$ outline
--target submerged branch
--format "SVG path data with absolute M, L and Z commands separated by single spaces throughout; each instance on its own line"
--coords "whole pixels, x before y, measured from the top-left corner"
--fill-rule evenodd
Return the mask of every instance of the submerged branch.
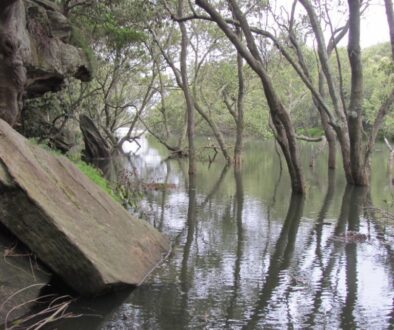
M 298 140 L 300 140 L 310 142 L 320 142 L 324 140 L 325 138 L 324 136 L 316 137 L 317 138 L 311 137 L 309 137 L 301 135 L 297 135 L 296 138 Z

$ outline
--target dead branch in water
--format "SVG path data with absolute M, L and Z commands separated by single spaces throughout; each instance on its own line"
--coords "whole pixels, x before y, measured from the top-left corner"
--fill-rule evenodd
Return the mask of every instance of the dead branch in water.
M 320 142 L 326 139 L 325 138 L 324 136 L 316 137 L 310 137 L 302 135 L 297 135 L 296 138 L 298 140 L 300 140 L 308 142 Z

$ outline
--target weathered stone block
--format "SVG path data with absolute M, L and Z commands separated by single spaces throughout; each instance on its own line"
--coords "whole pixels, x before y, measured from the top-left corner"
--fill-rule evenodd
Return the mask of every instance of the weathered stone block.
M 169 249 L 169 242 L 162 235 L 146 222 L 134 218 L 124 209 L 76 168 L 69 160 L 61 156 L 56 157 L 37 146 L 33 145 L 5 122 L 0 119 L 0 161 L 2 165 L 0 175 L 0 187 L 8 187 L 0 190 L 0 221 L 36 254 L 48 266 L 75 290 L 84 295 L 95 295 L 117 286 L 126 285 L 139 285 L 149 272 L 158 264 Z

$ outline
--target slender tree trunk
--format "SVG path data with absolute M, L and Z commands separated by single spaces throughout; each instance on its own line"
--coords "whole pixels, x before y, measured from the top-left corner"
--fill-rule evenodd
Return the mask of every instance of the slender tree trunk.
M 245 88 L 243 70 L 243 60 L 241 55 L 237 52 L 237 62 L 238 84 L 238 95 L 237 99 L 236 120 L 236 138 L 234 150 L 234 165 L 236 169 L 240 168 L 242 164 L 243 139 L 244 121 L 244 100 Z
M 346 180 L 348 184 L 355 184 L 351 169 L 351 159 L 350 144 L 349 135 L 347 130 L 337 129 L 336 132 L 338 140 L 340 147 L 342 158 L 343 167 L 345 175 Z
M 221 151 L 225 159 L 228 164 L 231 164 L 231 157 L 228 152 L 226 148 L 225 142 L 222 134 L 220 130 L 217 126 L 216 124 L 209 116 L 201 107 L 197 102 L 194 102 L 194 106 L 197 111 L 203 118 L 208 124 L 211 128 L 215 138 L 219 145 Z
M 326 48 L 323 33 L 318 21 L 314 8 L 309 0 L 300 0 L 301 3 L 307 11 L 315 37 L 316 37 L 319 60 L 322 68 L 322 71 L 326 80 L 330 97 L 338 120 L 335 127 L 335 131 L 337 135 L 341 150 L 344 170 L 347 182 L 355 185 L 357 180 L 354 177 L 353 168 L 351 160 L 352 156 L 351 151 L 352 151 L 351 142 L 349 138 L 348 118 L 347 118 L 344 110 L 339 101 L 340 97 L 338 95 L 331 70 L 328 62 L 329 54 Z M 333 149 L 333 139 L 327 136 L 328 143 L 331 143 L 331 149 Z M 331 155 L 333 160 L 334 155 Z
M 298 155 L 298 149 L 296 143 L 296 139 L 294 130 L 291 124 L 290 118 L 287 113 L 284 109 L 280 103 L 274 109 L 274 111 L 270 111 L 272 118 L 273 124 L 275 128 L 276 132 L 276 138 L 279 144 L 284 155 L 290 176 L 291 180 L 292 189 L 293 193 L 300 194 L 304 194 L 305 190 L 304 181 Z
M 367 169 L 367 165 L 364 161 L 364 153 L 362 139 L 362 122 L 363 100 L 363 72 L 361 60 L 360 33 L 360 0 L 348 0 L 349 8 L 349 32 L 348 53 L 351 69 L 351 89 L 350 102 L 348 112 L 348 122 L 350 142 L 350 156 L 351 162 L 350 166 L 354 184 L 364 186 L 369 184 Z
M 392 59 L 394 62 L 394 17 L 392 0 L 385 0 L 385 4 L 386 14 L 388 24 L 390 33 L 391 48 L 392 54 Z
M 327 115 L 326 115 L 323 110 L 321 117 L 322 124 L 325 135 L 327 140 L 328 148 L 328 168 L 331 169 L 335 169 L 336 167 L 336 136 L 335 132 L 329 124 L 328 121 Z
M 326 79 L 327 84 L 329 93 L 336 113 L 338 117 L 343 122 L 341 123 L 346 123 L 346 118 L 342 108 L 340 107 L 339 98 L 334 81 L 333 77 L 328 60 L 329 58 L 325 42 L 324 35 L 315 12 L 314 8 L 309 0 L 299 0 L 304 7 L 307 12 L 314 34 L 316 38 L 318 55 L 322 70 Z
M 328 169 L 336 169 L 336 134 L 334 129 L 330 126 L 329 121 L 329 117 L 321 106 L 314 97 L 314 102 L 320 114 L 321 121 L 324 132 L 327 140 L 328 148 Z M 324 90 L 324 76 L 322 72 L 319 72 L 319 91 L 323 98 L 325 93 Z
M 179 22 L 179 25 L 181 33 L 181 49 L 180 60 L 182 84 L 186 103 L 187 115 L 187 125 L 188 145 L 189 149 L 188 153 L 189 163 L 189 169 L 188 171 L 190 175 L 194 174 L 196 172 L 195 157 L 195 143 L 194 145 L 195 134 L 194 104 L 189 85 L 187 70 L 187 49 L 189 41 L 186 26 L 184 22 Z M 179 17 L 183 17 L 184 0 L 179 0 L 178 7 L 178 13 Z
M 243 32 L 244 32 L 247 44 L 254 59 L 249 63 L 260 78 L 262 83 L 265 95 L 270 111 L 273 123 L 276 130 L 276 135 L 279 144 L 285 157 L 290 176 L 293 193 L 300 194 L 304 194 L 305 190 L 304 179 L 301 166 L 299 159 L 295 131 L 289 115 L 279 98 L 273 86 L 270 78 L 268 74 L 265 70 L 257 47 L 248 24 L 245 17 L 242 13 L 234 0 L 230 0 L 235 16 L 239 21 Z M 238 41 L 234 44 L 240 51 L 239 39 L 234 39 Z
M 258 75 L 261 80 L 264 91 L 276 131 L 276 137 L 285 157 L 291 179 L 292 189 L 293 193 L 300 194 L 305 194 L 305 189 L 304 180 L 297 147 L 294 129 L 289 115 L 278 97 L 268 74 L 264 69 L 260 55 L 248 23 L 235 0 L 229 0 L 234 17 L 239 21 L 241 29 L 246 39 L 247 49 L 242 43 L 238 36 L 232 30 L 220 14 L 205 0 L 196 0 L 196 4 L 205 10 L 223 31 L 236 48 L 239 53 L 248 63 L 251 67 Z

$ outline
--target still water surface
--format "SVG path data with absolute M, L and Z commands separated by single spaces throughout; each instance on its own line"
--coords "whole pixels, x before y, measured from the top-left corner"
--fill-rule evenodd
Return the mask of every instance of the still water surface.
M 58 324 L 60 329 L 283 329 L 289 328 L 302 329 L 388 329 L 394 327 L 394 224 L 377 213 L 371 206 L 379 207 L 392 212 L 394 187 L 387 172 L 387 152 L 383 146 L 373 156 L 373 180 L 371 190 L 346 186 L 342 171 L 327 173 L 325 155 L 319 157 L 314 168 L 308 168 L 311 150 L 305 146 L 303 151 L 308 187 L 307 198 L 291 196 L 289 180 L 271 143 L 247 143 L 242 172 L 224 167 L 218 162 L 210 165 L 206 162 L 199 163 L 196 178 L 191 180 L 187 175 L 187 162 L 174 160 L 164 161 L 166 153 L 157 146 L 145 146 L 124 165 L 131 170 L 131 163 L 145 183 L 156 182 L 174 184 L 175 188 L 159 191 L 150 191 L 142 202 L 140 215 L 172 239 L 173 249 L 167 260 L 153 272 L 142 286 L 130 292 L 125 292 L 92 301 L 80 301 L 74 308 L 88 316 Z M 358 231 L 366 236 L 356 241 L 342 237 L 348 231 Z

